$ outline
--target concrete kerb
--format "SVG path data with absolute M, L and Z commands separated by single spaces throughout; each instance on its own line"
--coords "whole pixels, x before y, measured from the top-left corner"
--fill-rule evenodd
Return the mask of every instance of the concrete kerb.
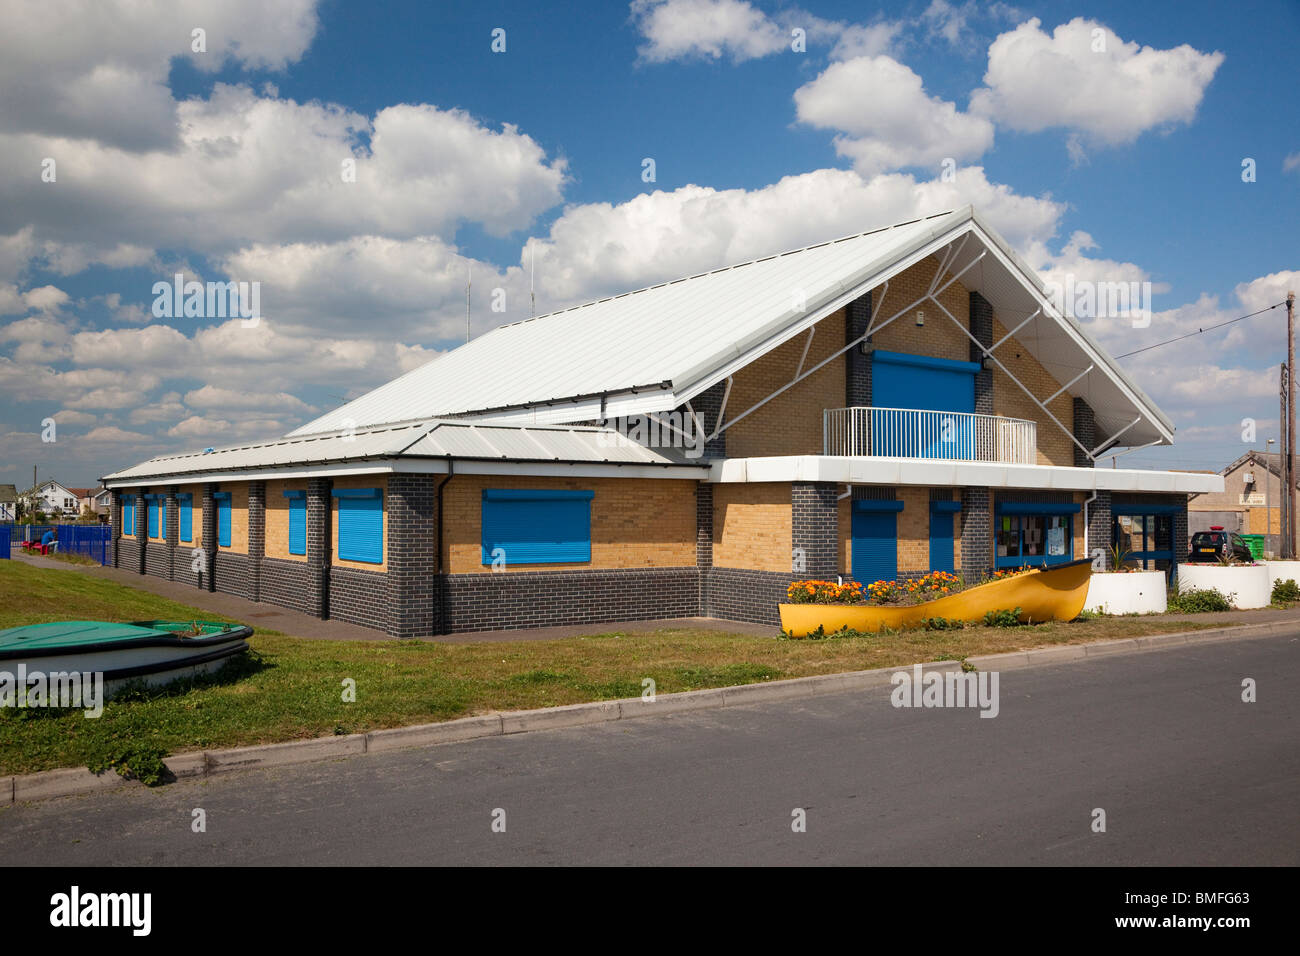
M 165 763 L 174 778 L 180 780 L 240 770 L 289 765 L 513 734 L 777 701 L 797 699 L 889 686 L 893 674 L 915 665 L 900 665 L 883 668 L 662 695 L 650 700 L 636 698 L 482 715 L 444 722 L 292 742 L 180 754 L 166 758 Z M 1183 645 L 1265 637 L 1297 628 L 1295 622 L 1272 622 L 1075 645 L 1065 645 L 966 658 L 978 670 L 1005 670 L 1075 661 L 1098 656 L 1139 652 Z M 40 799 L 75 795 L 139 785 L 109 770 L 98 774 L 83 768 L 68 768 L 0 778 L 0 806 Z M 961 661 L 947 660 L 922 663 L 923 672 L 960 670 Z

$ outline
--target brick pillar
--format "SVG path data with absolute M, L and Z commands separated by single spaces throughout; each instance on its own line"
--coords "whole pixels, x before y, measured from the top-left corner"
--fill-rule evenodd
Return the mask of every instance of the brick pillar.
M 308 480 L 307 501 L 307 558 L 310 580 L 310 604 L 313 614 L 323 619 L 329 617 L 329 571 L 332 559 L 331 548 L 331 535 L 332 481 L 325 478 L 312 478 Z
M 1075 397 L 1073 401 L 1073 434 L 1080 444 L 1089 449 L 1095 448 L 1098 444 L 1096 434 L 1095 415 L 1089 404 L 1083 398 Z M 1087 456 L 1078 445 L 1073 445 L 1073 463 L 1075 467 L 1095 467 L 1095 461 Z
M 970 332 L 983 348 L 989 348 L 993 343 L 993 333 L 994 313 L 991 305 L 979 292 L 970 292 L 969 299 Z M 979 414 L 993 415 L 993 373 L 991 369 L 983 369 L 975 375 L 975 412 Z M 981 348 L 970 342 L 969 361 L 983 363 L 983 354 Z
M 793 482 L 792 487 L 792 549 L 802 549 L 806 564 L 805 570 L 793 572 L 797 578 L 832 579 L 838 574 L 838 484 L 826 482 Z
M 166 490 L 165 505 L 166 510 L 165 517 L 164 535 L 167 552 L 167 575 L 169 580 L 174 580 L 176 576 L 176 567 L 178 555 L 177 550 L 179 546 L 179 517 L 177 501 L 178 487 L 170 486 Z
M 706 390 L 691 401 L 691 407 L 698 417 L 704 427 L 706 436 L 710 435 L 717 429 L 719 416 L 722 411 L 722 400 L 726 390 L 726 381 L 718 383 Z M 716 438 L 705 441 L 704 458 L 726 458 L 726 432 L 722 431 Z
M 864 353 L 860 345 L 850 348 L 846 354 L 845 403 L 847 407 L 865 407 L 872 405 L 872 388 L 873 358 L 870 352 Z M 868 292 L 849 304 L 846 310 L 846 345 L 865 334 L 870 325 L 872 313 L 872 295 Z
M 140 488 L 135 490 L 136 497 L 135 514 L 135 539 L 138 545 L 138 565 L 131 569 L 142 575 L 146 574 L 146 554 L 148 543 L 147 531 L 148 503 L 144 498 L 148 488 Z
M 975 580 L 991 572 L 994 566 L 993 554 L 992 497 L 989 487 L 962 487 L 961 501 L 962 505 L 962 548 L 961 573 L 967 581 Z
M 1087 505 L 1088 511 L 1087 533 L 1088 539 L 1087 548 L 1089 552 L 1086 556 L 1091 558 L 1094 551 L 1101 550 L 1101 569 L 1110 570 L 1113 563 L 1108 555 L 1112 544 L 1113 527 L 1112 496 L 1110 491 L 1098 491 L 1096 499 Z
M 115 490 L 110 492 L 109 516 L 110 524 L 110 565 L 115 568 L 119 567 L 119 543 L 122 530 L 123 511 L 121 495 Z
M 1188 523 L 1187 495 L 1183 495 L 1180 502 L 1181 508 L 1174 514 L 1172 532 L 1173 536 L 1172 545 L 1173 559 L 1170 574 L 1171 581 L 1177 581 L 1177 574 L 1178 562 L 1186 560 L 1190 545 Z
M 215 484 L 209 483 L 203 485 L 202 498 L 202 547 L 204 559 L 198 587 L 211 591 L 215 591 L 214 570 L 218 548 L 217 519 L 214 496 L 219 487 Z
M 698 572 L 698 613 L 702 616 L 711 616 L 709 597 L 709 574 L 713 564 L 713 485 L 705 481 L 699 481 L 696 486 L 696 565 Z
M 437 577 L 437 554 L 436 476 L 419 474 L 394 474 L 389 476 L 387 491 L 387 560 L 390 604 L 388 634 L 400 638 L 433 636 L 439 619 Z
M 260 601 L 260 585 L 262 564 L 265 550 L 266 490 L 266 481 L 249 481 L 248 486 L 248 567 L 250 600 Z

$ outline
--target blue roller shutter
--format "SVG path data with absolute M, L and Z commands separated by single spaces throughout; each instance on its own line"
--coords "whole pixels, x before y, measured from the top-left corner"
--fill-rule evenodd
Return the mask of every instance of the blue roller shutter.
M 136 531 L 135 504 L 135 495 L 127 495 L 123 497 L 123 510 L 122 533 L 128 535 L 134 535 Z
M 338 500 L 337 508 L 338 520 L 338 555 L 339 559 L 378 564 L 383 563 L 383 502 L 381 489 L 338 489 L 333 493 Z M 305 532 L 305 515 L 304 511 L 304 536 Z
M 852 526 L 852 577 L 866 585 L 879 580 L 895 580 L 897 576 L 897 511 L 901 510 L 902 503 L 890 501 L 853 501 Z M 888 510 L 881 509 L 888 505 Z
M 179 533 L 181 542 L 192 542 L 193 537 L 192 533 L 193 515 L 191 494 L 177 494 L 178 509 Z
M 222 547 L 231 547 L 231 496 L 229 492 L 214 494 L 214 499 L 217 511 L 217 517 L 218 545 Z
M 284 495 L 288 498 L 289 513 L 288 532 L 288 553 L 295 555 L 306 555 L 306 536 L 307 524 L 305 491 L 298 491 L 285 491 Z
M 494 551 L 501 548 L 507 565 L 582 562 L 591 561 L 590 505 L 595 492 L 566 490 L 484 489 L 482 499 L 482 564 L 492 564 Z
M 160 503 L 158 497 L 153 495 L 146 496 L 147 506 L 147 537 L 152 538 L 158 538 L 159 518 L 159 507 Z

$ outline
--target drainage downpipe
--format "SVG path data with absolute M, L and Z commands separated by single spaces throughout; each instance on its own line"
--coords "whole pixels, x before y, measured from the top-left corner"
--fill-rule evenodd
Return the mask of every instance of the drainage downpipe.
M 436 553 L 436 564 L 438 580 L 439 610 L 439 635 L 448 633 L 446 570 L 443 565 L 444 524 L 443 519 L 443 488 L 454 476 L 454 460 L 448 455 L 447 462 L 448 469 L 447 474 L 438 485 L 436 489 L 437 548 Z

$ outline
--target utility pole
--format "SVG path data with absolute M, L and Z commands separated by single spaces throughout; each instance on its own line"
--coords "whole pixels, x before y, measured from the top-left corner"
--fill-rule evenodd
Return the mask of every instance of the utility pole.
M 1296 558 L 1296 527 L 1295 510 L 1296 488 L 1296 401 L 1291 389 L 1291 372 L 1296 366 L 1296 294 L 1292 291 L 1288 291 L 1287 296 L 1287 476 L 1286 484 L 1288 508 L 1287 513 L 1291 519 L 1290 527 L 1287 528 L 1286 558 Z
M 1294 498 L 1286 493 L 1287 483 L 1287 438 L 1288 434 L 1286 408 L 1288 403 L 1289 387 L 1288 367 L 1285 363 L 1280 365 L 1279 386 L 1279 433 L 1280 437 L 1279 466 L 1280 489 L 1279 496 L 1279 558 L 1288 558 L 1288 532 L 1291 508 Z
M 1278 553 L 1268 544 L 1272 534 L 1271 519 L 1271 466 L 1268 460 L 1271 455 L 1270 449 L 1275 440 L 1268 437 L 1264 455 L 1265 479 L 1265 551 L 1274 554 Z

